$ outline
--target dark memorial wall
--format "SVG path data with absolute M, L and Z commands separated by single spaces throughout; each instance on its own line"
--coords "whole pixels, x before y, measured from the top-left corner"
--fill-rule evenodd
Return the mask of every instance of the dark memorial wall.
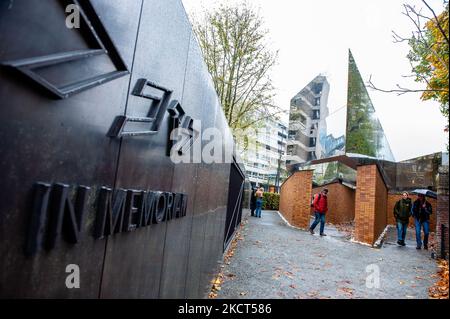
M 202 129 L 215 126 L 231 144 L 232 137 L 181 1 L 177 0 L 143 0 L 41 1 L 17 0 L 0 2 L 0 151 L 0 297 L 69 298 L 193 298 L 206 296 L 214 273 L 223 254 L 227 214 L 239 214 L 234 205 L 230 211 L 230 198 L 241 200 L 242 187 L 230 186 L 231 163 L 174 164 L 167 153 L 169 130 L 175 125 L 189 125 L 191 119 L 200 120 Z M 80 28 L 67 29 L 65 7 L 76 3 L 83 9 Z M 67 265 L 78 265 L 80 273 L 80 287 L 70 289 L 66 287 Z

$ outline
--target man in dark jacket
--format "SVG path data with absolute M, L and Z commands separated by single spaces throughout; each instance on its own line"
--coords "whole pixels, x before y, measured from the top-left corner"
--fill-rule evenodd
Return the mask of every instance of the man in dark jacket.
M 409 222 L 409 217 L 411 216 L 412 202 L 408 196 L 408 192 L 403 192 L 402 197 L 394 206 L 394 215 L 396 220 L 398 239 L 397 243 L 402 246 L 405 246 L 405 240 L 407 229 Z
M 430 203 L 426 200 L 424 194 L 419 194 L 418 199 L 414 202 L 412 210 L 412 214 L 415 220 L 416 238 L 417 245 L 416 249 L 421 249 L 422 245 L 421 236 L 421 228 L 423 227 L 424 236 L 423 243 L 424 249 L 428 249 L 429 224 L 430 215 L 432 214 L 432 207 Z
M 311 224 L 310 229 L 310 233 L 314 235 L 314 230 L 318 223 L 320 222 L 320 236 L 327 236 L 324 232 L 325 220 L 325 215 L 328 210 L 327 205 L 327 200 L 328 188 L 327 190 L 326 188 L 322 190 L 320 194 L 318 194 L 314 197 L 313 204 L 315 219 L 313 223 Z
M 253 188 L 252 189 L 250 201 L 251 216 L 255 216 L 256 202 L 256 195 L 255 195 L 257 190 L 256 186 Z

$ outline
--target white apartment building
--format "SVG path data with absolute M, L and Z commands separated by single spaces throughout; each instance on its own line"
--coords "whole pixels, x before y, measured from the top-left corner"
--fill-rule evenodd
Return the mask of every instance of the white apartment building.
M 286 164 L 293 164 L 302 163 L 323 157 L 325 152 L 319 137 L 325 138 L 327 129 L 325 120 L 329 112 L 327 104 L 328 102 L 329 84 L 325 76 L 319 74 L 313 80 L 291 99 L 288 136 Z
M 253 137 L 256 142 L 256 147 L 250 147 L 242 153 L 242 157 L 249 180 L 254 187 L 256 185 L 264 187 L 266 191 L 275 191 L 282 181 L 286 167 L 285 162 L 285 157 L 287 137 L 287 125 L 272 119 L 267 119 L 264 126 L 258 130 L 255 137 Z

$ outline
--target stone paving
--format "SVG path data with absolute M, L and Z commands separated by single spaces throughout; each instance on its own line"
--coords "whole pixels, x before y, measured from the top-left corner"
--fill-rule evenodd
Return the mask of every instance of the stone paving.
M 325 228 L 326 237 L 319 237 L 317 225 L 315 236 L 305 231 L 288 226 L 277 212 L 263 211 L 262 218 L 248 217 L 248 222 L 240 229 L 244 239 L 239 240 L 229 265 L 223 265 L 224 281 L 216 298 L 370 298 L 383 299 L 398 298 L 405 299 L 428 298 L 428 289 L 436 280 L 433 276 L 436 272 L 436 263 L 430 256 L 430 251 L 416 250 L 414 241 L 407 241 L 407 246 L 401 247 L 388 242 L 378 249 L 349 241 L 347 236 L 328 223 Z M 367 277 L 373 274 L 379 268 L 379 288 L 367 288 Z M 377 281 L 368 280 L 370 285 Z

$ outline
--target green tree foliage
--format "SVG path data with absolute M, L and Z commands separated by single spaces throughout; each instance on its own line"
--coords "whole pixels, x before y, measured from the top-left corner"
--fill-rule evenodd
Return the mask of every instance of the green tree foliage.
M 264 28 L 262 19 L 246 2 L 235 5 L 225 4 L 213 9 L 204 11 L 201 19 L 194 19 L 194 29 L 204 57 L 229 125 L 233 131 L 257 127 L 261 121 L 282 111 L 273 104 L 274 90 L 270 76 L 270 71 L 276 62 L 277 54 L 268 48 L 267 41 L 268 32 Z
M 407 57 L 411 61 L 413 73 L 417 82 L 426 83 L 427 89 L 423 91 L 421 98 L 424 100 L 434 100 L 440 103 L 442 113 L 448 120 L 449 112 L 449 4 L 447 2 L 442 13 L 437 16 L 424 0 L 424 2 L 431 11 L 432 16 L 427 17 L 415 11 L 410 11 L 416 14 L 417 18 L 422 18 L 425 22 L 422 28 L 419 20 L 416 19 L 416 25 L 418 29 L 408 41 L 411 49 Z M 446 129 L 448 132 L 448 123 Z
M 421 100 L 434 100 L 440 103 L 440 110 L 447 120 L 445 131 L 449 131 L 449 126 L 448 122 L 449 116 L 449 1 L 443 0 L 443 10 L 440 14 L 436 14 L 427 1 L 423 0 L 424 8 L 420 9 L 405 3 L 403 14 L 408 17 L 415 29 L 410 37 L 401 36 L 393 31 L 394 42 L 406 42 L 410 45 L 410 50 L 407 56 L 411 64 L 412 70 L 412 74 L 416 82 L 420 82 L 426 84 L 426 89 L 412 89 L 403 87 L 397 84 L 397 88 L 388 90 L 377 88 L 369 78 L 369 87 L 376 90 L 389 93 L 394 92 L 399 95 L 412 92 L 422 92 Z

